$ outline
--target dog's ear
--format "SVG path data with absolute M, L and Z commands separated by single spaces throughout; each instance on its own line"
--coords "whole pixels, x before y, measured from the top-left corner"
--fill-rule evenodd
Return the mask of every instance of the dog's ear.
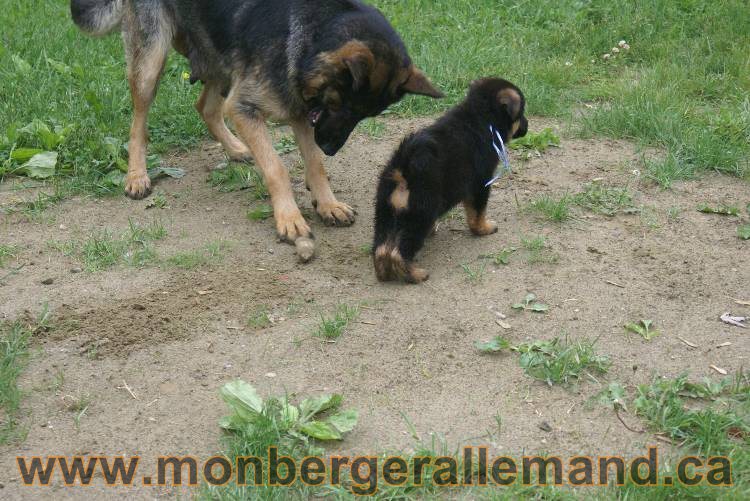
M 352 87 L 355 92 L 365 87 L 370 81 L 370 75 L 374 66 L 375 60 L 375 56 L 369 47 L 365 44 L 357 40 L 353 40 L 348 42 L 338 49 L 330 53 L 327 58 L 330 64 L 350 73 L 352 80 Z
M 412 65 L 409 69 L 408 76 L 405 82 L 401 85 L 401 89 L 406 93 L 429 96 L 435 98 L 440 98 L 444 97 L 444 94 L 434 86 L 421 70 Z
M 522 100 L 519 92 L 512 88 L 504 88 L 497 93 L 497 100 L 501 108 L 504 108 L 512 120 L 517 120 L 521 110 Z
M 374 57 L 371 51 L 365 47 L 362 51 L 344 58 L 343 62 L 346 66 L 351 74 L 353 83 L 353 89 L 355 92 L 360 90 L 366 86 L 369 82 L 374 61 Z

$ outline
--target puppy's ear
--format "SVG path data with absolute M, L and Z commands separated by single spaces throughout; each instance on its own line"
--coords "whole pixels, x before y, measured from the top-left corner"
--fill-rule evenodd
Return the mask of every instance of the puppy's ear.
M 421 70 L 412 65 L 409 69 L 408 79 L 401 85 L 401 88 L 404 92 L 413 94 L 429 96 L 435 98 L 440 98 L 444 97 L 444 94 L 434 86 Z
M 520 94 L 514 88 L 504 88 L 497 93 L 497 100 L 501 107 L 505 109 L 512 120 L 517 120 L 520 114 L 522 102 Z

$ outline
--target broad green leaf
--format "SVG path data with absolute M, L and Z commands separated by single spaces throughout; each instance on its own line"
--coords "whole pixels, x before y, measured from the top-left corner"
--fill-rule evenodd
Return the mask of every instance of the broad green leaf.
M 514 309 L 525 309 L 526 305 L 519 303 L 515 303 L 517 304 L 513 304 L 512 307 Z
M 330 424 L 318 421 L 311 421 L 313 422 L 306 423 L 300 426 L 300 431 L 311 437 L 321 440 L 341 440 L 342 436 L 340 432 Z
M 599 395 L 599 402 L 605 405 L 612 407 L 618 406 L 618 405 L 627 411 L 626 402 L 626 396 L 625 389 L 619 382 L 611 382 Z
M 510 342 L 507 340 L 499 336 L 494 337 L 491 341 L 485 342 L 478 341 L 474 343 L 475 348 L 482 352 L 487 353 L 495 353 L 510 348 Z
M 108 173 L 103 179 L 105 185 L 113 187 L 123 187 L 124 185 L 126 174 L 118 170 L 113 170 Z
M 307 419 L 323 411 L 330 409 L 338 408 L 341 404 L 343 397 L 337 393 L 332 395 L 321 395 L 317 397 L 309 398 L 302 401 L 300 405 L 300 410 L 304 418 Z
M 718 207 L 712 207 L 705 203 L 698 206 L 698 211 L 704 213 L 732 216 L 739 216 L 739 209 L 735 207 L 725 206 L 727 205 L 722 205 Z
M 541 303 L 534 303 L 530 308 L 532 311 L 537 312 L 545 312 L 549 310 L 549 306 L 545 304 Z
M 155 179 L 162 176 L 166 176 L 179 179 L 185 176 L 185 172 L 182 168 L 162 167 L 157 167 L 153 168 L 148 168 L 148 175 L 151 179 Z
M 225 416 L 219 420 L 219 426 L 223 429 L 227 430 L 238 431 L 242 430 L 246 428 L 249 423 L 237 414 L 233 414 L 230 416 Z
M 326 422 L 334 426 L 337 430 L 343 434 L 352 431 L 358 422 L 358 410 L 350 409 L 333 415 L 326 419 Z
M 300 417 L 300 412 L 298 408 L 286 402 L 283 405 L 281 413 L 283 421 L 286 426 L 290 427 L 296 423 Z
M 628 323 L 623 327 L 627 330 L 645 337 L 645 330 L 640 325 L 633 323 Z
M 536 295 L 532 293 L 528 293 L 530 294 L 527 294 L 524 300 L 524 301 L 527 305 L 533 301 L 536 300 Z
M 237 380 L 224 385 L 221 390 L 221 396 L 231 409 L 235 411 L 239 418 L 251 422 L 263 411 L 263 401 L 258 395 L 254 387 L 247 383 L 241 380 Z
M 738 227 L 737 232 L 739 238 L 743 240 L 750 240 L 750 224 L 749 224 Z
M 18 148 L 13 151 L 11 155 L 11 159 L 18 162 L 26 162 L 36 155 L 43 152 L 44 150 L 36 148 Z
M 30 160 L 21 167 L 20 171 L 24 173 L 29 177 L 36 179 L 45 179 L 54 175 L 57 162 L 58 154 L 57 152 L 43 152 L 34 155 Z

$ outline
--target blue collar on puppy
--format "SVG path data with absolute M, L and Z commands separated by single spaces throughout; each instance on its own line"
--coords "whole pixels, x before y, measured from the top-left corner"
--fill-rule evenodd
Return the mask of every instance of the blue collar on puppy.
M 489 127 L 492 139 L 492 145 L 498 155 L 498 159 L 502 161 L 503 167 L 492 179 L 485 184 L 485 187 L 489 187 L 502 176 L 504 172 L 511 172 L 511 169 L 508 152 L 501 134 L 492 124 Z

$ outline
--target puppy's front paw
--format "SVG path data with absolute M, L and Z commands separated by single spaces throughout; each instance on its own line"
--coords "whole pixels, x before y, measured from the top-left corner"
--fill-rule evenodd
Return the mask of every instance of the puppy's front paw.
M 151 191 L 151 181 L 147 174 L 145 173 L 134 175 L 128 174 L 125 181 L 125 192 L 128 197 L 135 200 L 139 200 L 148 196 Z
M 407 270 L 407 275 L 404 279 L 409 283 L 418 284 L 423 282 L 429 279 L 429 273 L 427 270 L 410 265 Z
M 328 226 L 351 226 L 355 221 L 355 210 L 346 204 L 336 201 L 328 203 L 316 203 L 316 210 L 324 222 Z
M 470 227 L 472 233 L 478 236 L 485 236 L 493 234 L 498 231 L 498 227 L 497 223 L 491 220 L 483 219 Z

